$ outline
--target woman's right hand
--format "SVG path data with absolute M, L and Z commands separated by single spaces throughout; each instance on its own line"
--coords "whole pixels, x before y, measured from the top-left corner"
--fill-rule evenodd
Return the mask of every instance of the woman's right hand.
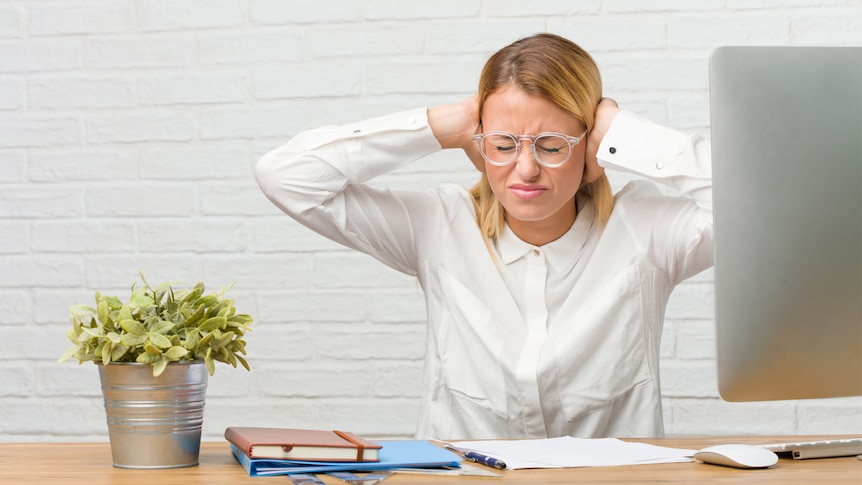
M 485 172 L 485 164 L 477 145 L 472 140 L 472 136 L 479 132 L 479 120 L 478 95 L 473 95 L 460 103 L 448 105 L 442 105 L 428 109 L 429 126 L 443 149 L 457 148 L 463 149 L 479 172 Z

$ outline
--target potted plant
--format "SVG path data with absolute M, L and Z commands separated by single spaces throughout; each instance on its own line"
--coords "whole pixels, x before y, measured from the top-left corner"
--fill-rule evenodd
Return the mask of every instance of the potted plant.
M 216 361 L 235 366 L 239 363 L 249 371 L 249 365 L 242 355 L 246 354 L 244 335 L 253 321 L 252 316 L 237 313 L 232 301 L 224 296 L 231 287 L 207 294 L 203 283 L 199 282 L 189 289 L 176 289 L 170 281 L 151 287 L 139 270 L 142 285 L 133 284 L 129 301 L 95 292 L 95 307 L 76 303 L 69 309 L 72 328 L 66 334 L 73 344 L 59 360 L 77 359 L 80 363 L 91 361 L 98 365 L 103 392 L 114 466 L 126 468 L 170 468 L 196 465 L 198 461 L 207 377 L 214 374 Z

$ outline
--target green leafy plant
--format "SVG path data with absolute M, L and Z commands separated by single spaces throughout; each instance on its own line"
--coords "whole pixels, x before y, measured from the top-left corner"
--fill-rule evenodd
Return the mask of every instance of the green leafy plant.
M 81 363 L 88 361 L 106 364 L 113 362 L 135 362 L 153 365 L 153 376 L 161 375 L 169 362 L 203 360 L 211 376 L 215 373 L 215 361 L 228 363 L 236 368 L 238 362 L 249 371 L 249 364 L 240 354 L 246 354 L 244 335 L 253 321 L 252 316 L 237 313 L 232 299 L 225 299 L 225 293 L 233 286 L 205 295 L 205 285 L 200 281 L 190 289 L 174 289 L 173 283 L 166 282 L 152 288 L 139 270 L 142 286 L 132 285 L 129 301 L 125 303 L 115 296 L 106 296 L 97 291 L 95 297 L 96 307 L 76 303 L 69 310 L 72 327 L 66 335 L 73 344 L 60 358 L 60 362 L 75 358 Z

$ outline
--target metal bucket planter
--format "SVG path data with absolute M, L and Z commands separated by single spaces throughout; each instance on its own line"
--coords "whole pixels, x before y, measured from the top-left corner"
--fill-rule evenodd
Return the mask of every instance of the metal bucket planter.
M 121 468 L 176 468 L 198 465 L 208 372 L 204 362 L 171 362 L 160 376 L 153 378 L 151 365 L 134 363 L 112 363 L 108 365 L 98 364 L 103 394 L 113 460 L 113 466 Z

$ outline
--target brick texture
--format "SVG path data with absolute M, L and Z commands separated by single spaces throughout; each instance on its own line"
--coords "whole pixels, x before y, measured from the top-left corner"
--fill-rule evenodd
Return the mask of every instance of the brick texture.
M 544 30 L 567 36 L 590 50 L 603 71 L 605 93 L 630 110 L 685 131 L 709 135 L 708 55 L 721 44 L 858 45 L 862 42 L 861 0 L 659 0 L 511 1 L 470 0 L 337 2 L 332 0 L 147 0 L 7 0 L 0 5 L 0 331 L 6 344 L 0 358 L 0 441 L 107 440 L 96 368 L 55 361 L 66 347 L 67 307 L 91 302 L 96 289 L 126 297 L 140 267 L 150 280 L 205 281 L 211 289 L 237 281 L 233 292 L 237 307 L 257 318 L 248 340 L 252 373 L 221 366 L 210 380 L 204 436 L 220 440 L 225 426 L 339 427 L 374 436 L 410 437 L 416 423 L 425 339 L 423 298 L 415 280 L 326 240 L 280 214 L 257 189 L 250 168 L 260 156 L 303 129 L 463 99 L 474 91 L 481 65 L 489 54 L 516 38 Z M 671 434 L 775 434 L 862 433 L 862 399 L 737 404 L 721 401 L 716 390 L 711 270 L 682 285 L 670 300 L 662 343 L 665 429 Z M 379 180 L 393 187 L 421 189 L 446 181 L 472 185 L 477 176 L 464 158 L 453 152 L 438 154 Z M 628 179 L 611 175 L 616 188 Z

